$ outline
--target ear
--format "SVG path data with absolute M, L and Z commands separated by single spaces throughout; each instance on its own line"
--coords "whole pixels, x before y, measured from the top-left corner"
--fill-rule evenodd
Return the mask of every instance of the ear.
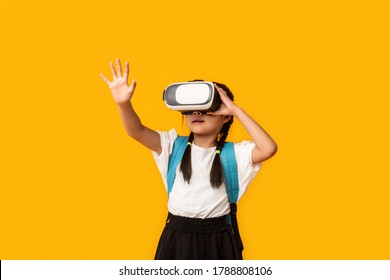
M 229 122 L 232 117 L 233 116 L 227 115 L 225 115 L 223 119 L 224 124 L 225 123 Z

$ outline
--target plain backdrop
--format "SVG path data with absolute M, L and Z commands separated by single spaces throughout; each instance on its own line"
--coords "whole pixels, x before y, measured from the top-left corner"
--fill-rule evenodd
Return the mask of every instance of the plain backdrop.
M 278 144 L 279 150 L 275 157 L 266 162 L 238 206 L 238 219 L 245 248 L 244 259 L 390 259 L 389 198 L 389 81 L 389 7 L 386 1 L 77 1 L 10 1 L 0 0 L 0 31 L 1 41 L 0 64 L 0 122 L 1 126 L 0 209 L 1 214 L 0 259 L 152 259 L 165 221 L 167 197 L 161 178 L 150 152 L 127 136 L 121 124 L 117 108 L 99 72 L 111 77 L 108 62 L 118 57 L 130 63 L 130 79 L 136 78 L 138 85 L 132 101 L 144 124 L 156 130 L 168 130 L 174 127 L 181 134 L 189 134 L 179 113 L 168 110 L 162 100 L 162 91 L 169 83 L 197 79 L 211 80 L 227 84 L 235 95 L 237 103 L 262 125 Z M 250 138 L 236 121 L 229 136 L 231 142 Z

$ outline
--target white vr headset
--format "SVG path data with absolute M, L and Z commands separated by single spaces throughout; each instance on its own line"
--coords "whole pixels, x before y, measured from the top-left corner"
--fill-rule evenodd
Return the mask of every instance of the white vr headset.
M 218 92 L 215 88 L 213 82 L 199 81 L 192 82 L 183 82 L 170 84 L 164 91 L 163 96 L 166 106 L 170 109 L 182 112 L 191 111 L 210 111 L 208 112 L 216 111 L 221 106 L 222 102 Z

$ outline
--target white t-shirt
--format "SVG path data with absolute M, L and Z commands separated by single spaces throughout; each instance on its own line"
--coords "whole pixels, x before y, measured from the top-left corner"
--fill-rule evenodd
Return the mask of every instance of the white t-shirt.
M 168 201 L 168 211 L 175 215 L 194 218 L 207 218 L 223 216 L 230 212 L 230 207 L 224 182 L 219 188 L 212 188 L 210 182 L 210 172 L 215 153 L 215 147 L 203 148 L 192 143 L 191 150 L 192 175 L 190 185 L 185 181 L 180 170 L 180 163 L 177 167 L 175 180 Z M 237 164 L 237 168 L 239 184 L 239 200 L 246 191 L 249 184 L 254 178 L 260 169 L 261 164 L 253 164 L 251 155 L 255 144 L 249 141 L 245 141 L 238 143 L 234 143 L 234 147 Z M 168 132 L 157 131 L 160 135 L 162 151 L 160 155 L 153 151 L 153 155 L 163 179 L 165 186 L 167 190 L 167 175 L 169 158 L 172 152 L 173 145 L 175 140 L 178 136 L 176 130 L 172 129 Z

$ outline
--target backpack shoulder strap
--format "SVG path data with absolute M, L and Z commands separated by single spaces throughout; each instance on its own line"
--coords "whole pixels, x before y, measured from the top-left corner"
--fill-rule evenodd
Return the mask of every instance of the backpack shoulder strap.
M 225 178 L 226 190 L 230 203 L 236 203 L 238 199 L 239 190 L 238 175 L 236 159 L 234 148 L 234 143 L 230 142 L 226 142 L 223 147 L 221 154 L 221 159 Z
M 235 241 L 237 245 L 241 253 L 243 249 L 243 244 L 240 236 L 237 219 L 237 207 L 236 203 L 238 199 L 239 190 L 239 186 L 237 165 L 235 153 L 234 148 L 234 143 L 230 142 L 226 142 L 222 150 L 221 155 L 221 159 L 224 172 L 226 189 L 227 194 L 230 205 L 230 214 L 227 218 L 227 222 L 231 225 L 234 235 Z
M 168 197 L 172 189 L 176 174 L 176 170 L 177 166 L 181 160 L 187 145 L 188 137 L 182 136 L 178 136 L 175 140 L 170 158 L 169 159 L 167 177 L 167 187 Z
M 226 142 L 221 152 L 221 158 L 223 170 L 225 178 L 226 191 L 227 193 L 231 211 L 227 221 L 231 225 L 236 243 L 241 252 L 243 249 L 243 244 L 240 236 L 236 214 L 237 212 L 237 208 L 236 203 L 238 199 L 239 190 L 237 166 L 234 148 L 234 143 L 230 142 Z M 167 184 L 168 197 L 171 192 L 176 175 L 176 169 L 181 160 L 187 145 L 188 137 L 179 136 L 174 143 L 172 152 L 168 163 Z
M 221 159 L 224 172 L 225 179 L 226 189 L 230 203 L 235 203 L 238 199 L 239 188 L 238 181 L 237 164 L 234 149 L 234 143 L 230 142 L 226 142 L 222 150 L 221 155 Z M 188 137 L 180 136 L 176 138 L 174 143 L 172 153 L 170 157 L 168 165 L 167 181 L 167 185 L 168 197 L 172 189 L 176 174 L 177 165 L 179 164 L 181 160 L 187 145 Z

